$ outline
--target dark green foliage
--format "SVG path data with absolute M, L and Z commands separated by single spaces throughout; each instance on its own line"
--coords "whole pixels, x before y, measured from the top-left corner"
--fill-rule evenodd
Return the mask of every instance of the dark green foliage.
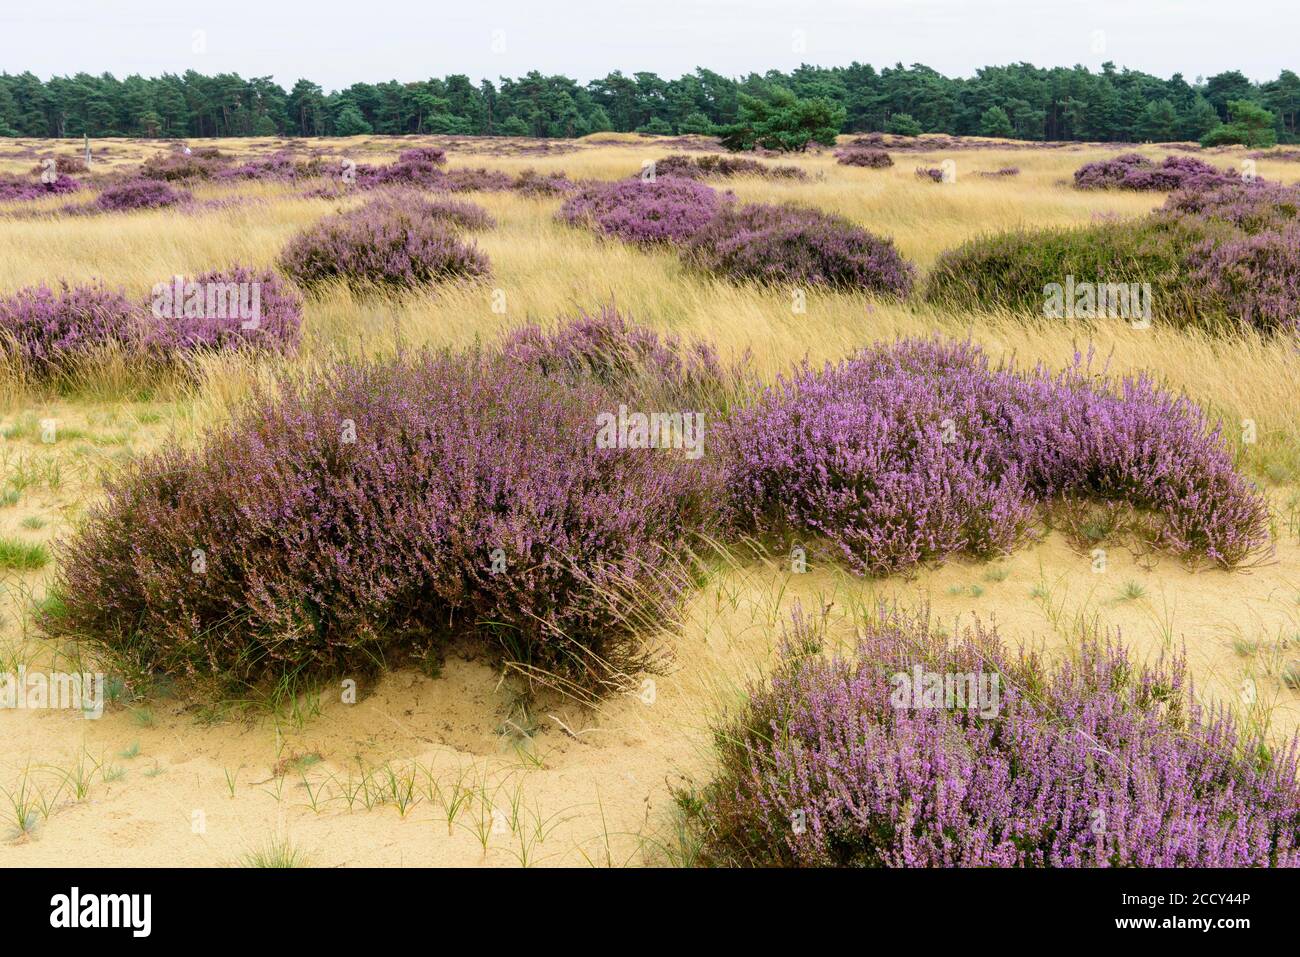
M 832 124 L 838 132 L 890 131 L 978 135 L 1007 130 L 993 109 L 1002 110 L 1014 136 L 1021 139 L 1127 141 L 1199 138 L 1230 119 L 1230 104 L 1244 100 L 1273 112 L 1280 141 L 1295 142 L 1300 108 L 1300 77 L 1285 69 L 1276 80 L 1258 85 L 1234 70 L 1192 85 L 1179 74 L 1167 79 L 1105 63 L 1098 73 L 1081 67 L 1044 69 L 1025 63 L 981 68 L 971 77 L 948 78 L 923 65 L 883 67 L 854 63 L 834 69 L 805 65 L 788 73 L 772 72 L 733 79 L 703 68 L 669 81 L 649 72 L 613 73 L 584 84 L 564 76 L 531 72 L 521 77 L 474 83 L 462 74 L 413 82 L 358 83 L 332 93 L 304 78 L 287 91 L 268 77 L 206 76 L 194 71 L 151 78 L 80 74 L 41 80 L 32 73 L 0 74 L 0 136 L 50 137 L 115 135 L 161 137 L 353 135 L 370 131 L 380 135 L 432 134 L 572 137 L 605 130 L 672 129 L 679 133 L 710 133 L 740 122 L 742 95 L 769 101 L 778 88 L 800 100 L 821 101 L 844 115 Z
M 1196 324 L 1221 311 L 1188 289 L 1184 264 L 1186 254 L 1206 233 L 1185 222 L 1151 219 L 1118 223 L 1107 223 L 1073 229 L 1024 230 L 977 238 L 941 255 L 928 277 L 924 295 L 928 301 L 958 308 L 1004 308 L 1024 314 L 1044 315 L 1045 287 L 1052 283 L 1065 284 L 1067 275 L 1092 283 L 1150 283 L 1156 318 Z
M 1231 122 L 1217 126 L 1205 134 L 1201 140 L 1203 146 L 1239 145 L 1254 147 L 1268 147 L 1276 144 L 1277 139 L 1274 127 L 1275 119 L 1272 113 L 1249 101 L 1232 101 L 1228 106 Z
M 846 117 L 846 109 L 823 98 L 801 99 L 785 88 L 774 87 L 766 99 L 740 94 L 740 120 L 720 130 L 723 145 L 730 150 L 752 150 L 755 146 L 778 151 L 803 151 L 811 141 L 832 147 Z

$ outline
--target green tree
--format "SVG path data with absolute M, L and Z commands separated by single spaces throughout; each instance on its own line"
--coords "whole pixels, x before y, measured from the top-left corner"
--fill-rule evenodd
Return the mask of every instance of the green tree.
M 1008 138 L 1014 134 L 1014 128 L 1008 115 L 1001 107 L 995 105 L 986 110 L 981 116 L 980 123 L 980 135 L 987 137 Z
M 653 117 L 637 128 L 635 132 L 654 135 L 672 135 L 673 131 L 672 127 L 665 121 L 657 117 Z
M 890 117 L 885 126 L 885 131 L 892 134 L 904 136 L 919 136 L 922 132 L 922 128 L 919 122 L 907 113 L 896 113 Z
M 698 134 L 709 135 L 713 133 L 715 128 L 713 124 L 706 115 L 700 112 L 693 112 L 686 115 L 678 126 L 679 132 L 685 134 Z
M 510 116 L 500 122 L 497 126 L 498 133 L 503 136 L 518 137 L 523 137 L 530 136 L 531 132 L 526 122 L 522 119 L 516 116 Z
M 373 133 L 373 127 L 365 118 L 358 107 L 353 104 L 347 104 L 340 112 L 334 124 L 335 135 L 342 136 L 352 136 Z
M 1244 100 L 1235 100 L 1228 104 L 1231 122 L 1218 126 L 1205 135 L 1201 141 L 1204 146 L 1239 144 L 1255 148 L 1272 146 L 1276 143 L 1275 118 L 1272 113 L 1254 103 Z
M 1169 142 L 1176 136 L 1177 124 L 1177 115 L 1173 105 L 1168 99 L 1160 99 L 1147 104 L 1138 120 L 1138 132 L 1141 139 L 1156 142 Z
M 739 95 L 740 113 L 738 121 L 720 130 L 723 145 L 729 150 L 749 150 L 757 146 L 778 151 L 803 151 L 811 141 L 833 146 L 846 117 L 845 108 L 824 98 L 800 99 L 791 91 L 782 87 L 772 87 L 765 99 L 745 94 Z

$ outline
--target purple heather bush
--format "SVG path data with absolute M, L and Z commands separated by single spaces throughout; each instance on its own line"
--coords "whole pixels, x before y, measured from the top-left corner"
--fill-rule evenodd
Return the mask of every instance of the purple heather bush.
M 1074 173 L 1074 187 L 1080 189 L 1098 189 L 1111 188 L 1142 191 L 1170 191 L 1182 189 L 1204 190 L 1239 180 L 1235 171 L 1224 171 L 1191 156 L 1179 155 L 1169 156 L 1159 165 L 1136 152 L 1117 156 L 1112 159 L 1086 164 Z
M 150 157 L 143 162 L 139 171 L 139 177 L 143 179 L 179 182 L 211 179 L 229 163 L 229 158 L 216 151 L 201 156 L 201 151 L 194 151 L 189 154 L 178 152 L 171 152 Z
M 573 690 L 601 687 L 621 665 L 637 659 L 640 644 L 629 632 L 636 623 L 661 621 L 687 585 L 681 551 L 693 531 L 710 527 L 711 509 L 696 462 L 663 450 L 597 448 L 597 414 L 617 407 L 617 397 L 591 385 L 567 384 L 496 356 L 419 353 L 384 361 L 345 361 L 312 380 L 287 380 L 256 396 L 237 422 L 211 433 L 196 451 L 175 445 L 132 465 L 107 485 L 107 496 L 67 545 L 58 588 L 65 607 L 46 623 L 54 633 L 89 635 L 148 669 L 251 680 L 314 668 L 364 667 L 393 653 L 442 651 L 448 638 L 475 631 L 492 639 L 533 678 L 549 672 Z
M 887 152 L 881 149 L 850 148 L 835 151 L 838 164 L 866 168 L 888 168 L 894 165 L 893 160 Z
M 747 357 L 734 365 L 724 364 L 711 344 L 700 340 L 685 342 L 673 335 L 660 336 L 656 331 L 627 320 L 611 304 L 594 315 L 582 313 L 550 333 L 535 324 L 523 327 L 506 336 L 502 349 L 506 360 L 572 384 L 592 383 L 651 408 L 668 407 L 713 413 L 722 412 L 750 380 Z
M 675 154 L 654 161 L 655 176 L 664 176 L 693 179 L 716 178 L 731 178 L 739 176 L 752 176 L 769 179 L 807 180 L 807 172 L 795 166 L 774 166 L 747 158 L 712 154 L 699 156 Z
M 0 174 L 0 202 L 27 201 L 41 199 L 54 195 L 62 195 L 78 191 L 81 187 L 80 182 L 60 171 L 54 180 L 48 183 L 37 180 L 30 180 Z
M 511 186 L 512 191 L 529 198 L 547 198 L 570 195 L 579 188 L 577 184 L 570 180 L 564 172 L 541 173 L 530 168 L 518 174 Z
M 904 297 L 910 291 L 916 269 L 899 255 L 891 240 L 878 237 L 842 218 L 807 207 L 791 205 L 750 204 L 739 206 L 728 204 L 687 243 L 681 254 L 688 263 L 719 276 L 735 280 L 787 285 L 823 285 Z
M 107 212 L 122 212 L 146 209 L 166 208 L 189 202 L 193 198 L 187 191 L 174 189 L 162 181 L 141 179 L 128 181 L 105 188 L 95 202 L 95 208 Z
M 306 175 L 317 175 L 320 171 L 319 162 L 304 164 L 297 163 L 292 154 L 286 151 L 278 151 L 264 157 L 256 157 L 238 165 L 224 167 L 215 173 L 216 180 L 268 181 L 273 182 L 291 182 Z
M 589 184 L 568 198 L 557 213 L 559 219 L 573 226 L 584 226 L 611 237 L 636 244 L 680 243 L 689 239 L 706 226 L 722 206 L 723 200 L 715 190 L 701 183 L 677 177 L 656 176 L 653 180 L 633 179 Z
M 1262 493 L 1238 473 L 1220 435 L 1192 403 L 1161 391 L 1144 378 L 1098 383 L 1083 356 L 1057 377 L 1040 369 L 1029 375 L 993 367 L 975 345 L 934 340 L 901 340 L 818 370 L 806 365 L 766 390 L 754 404 L 735 413 L 721 434 L 731 465 L 730 508 L 738 524 L 779 540 L 813 538 L 861 574 L 887 574 L 962 553 L 985 557 L 1011 551 L 1031 529 L 1044 509 L 1060 503 L 1115 502 L 1133 511 L 1131 526 L 1148 544 L 1194 562 L 1233 567 L 1262 554 L 1269 546 L 1269 511 Z
M 987 178 L 995 178 L 1017 176 L 1022 171 L 1017 167 L 1002 167 L 995 171 L 982 171 L 978 173 L 979 176 Z
M 240 348 L 288 354 L 296 350 L 300 335 L 303 302 L 297 290 L 270 270 L 235 266 L 228 269 L 210 272 L 190 279 L 180 278 L 181 295 L 177 301 L 175 280 L 169 280 L 156 288 L 151 308 L 155 321 L 148 327 L 145 348 L 164 359 L 188 353 Z
M 15 350 L 18 360 L 38 378 L 57 377 L 100 348 L 113 343 L 128 345 L 138 344 L 146 319 L 145 311 L 122 292 L 101 285 L 73 286 L 63 283 L 57 290 L 43 284 L 0 297 L 0 353 Z
M 917 167 L 915 170 L 915 175 L 920 178 L 929 180 L 935 183 L 943 183 L 945 180 L 944 171 L 940 168 L 933 168 Z
M 1222 240 L 1207 240 L 1193 249 L 1188 258 L 1190 277 L 1206 295 L 1228 304 L 1232 312 L 1243 326 L 1269 332 L 1275 331 L 1295 337 L 1300 335 L 1300 221 L 1284 228 Z
M 427 283 L 483 276 L 490 271 L 488 259 L 474 244 L 463 241 L 449 223 L 422 214 L 419 208 L 403 207 L 384 197 L 352 211 L 328 217 L 296 236 L 283 251 L 280 262 L 283 271 L 301 285 L 309 288 L 337 279 L 359 288 L 378 286 L 410 287 Z
M 398 163 L 425 163 L 437 166 L 445 165 L 447 155 L 443 149 L 435 147 L 419 147 L 399 152 Z
M 953 641 L 933 628 L 926 611 L 914 615 L 884 608 L 863 623 L 856 652 L 849 657 L 823 657 L 821 629 L 796 613 L 774 676 L 753 690 L 738 714 L 715 734 L 720 769 L 695 810 L 704 863 L 727 866 L 980 867 L 1240 867 L 1300 865 L 1300 790 L 1297 786 L 1297 741 L 1278 750 L 1256 734 L 1240 731 L 1226 713 L 1204 711 L 1192 694 L 1183 657 L 1144 666 L 1131 660 L 1118 641 L 1086 640 L 1071 659 L 1052 669 L 1040 657 L 1009 654 L 995 630 L 978 625 Z M 916 707 L 896 696 L 899 675 L 919 669 L 936 675 L 980 675 L 988 688 L 998 678 L 996 715 L 968 708 Z
M 511 189 L 515 181 L 506 173 L 496 170 L 490 170 L 481 168 L 459 168 L 447 170 L 430 185 L 434 188 L 451 192 L 502 191 Z

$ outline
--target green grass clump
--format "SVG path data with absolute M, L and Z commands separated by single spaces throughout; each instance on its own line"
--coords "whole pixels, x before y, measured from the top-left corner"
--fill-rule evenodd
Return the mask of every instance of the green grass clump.
M 43 545 L 23 542 L 12 538 L 0 537 L 0 570 L 12 570 L 27 571 L 38 570 L 46 566 L 50 560 L 49 550 Z

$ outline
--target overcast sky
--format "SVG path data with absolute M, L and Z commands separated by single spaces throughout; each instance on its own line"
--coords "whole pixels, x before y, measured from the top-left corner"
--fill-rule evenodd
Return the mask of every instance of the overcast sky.
M 31 71 L 43 78 L 76 72 L 155 75 L 165 72 L 236 72 L 246 77 L 269 75 L 286 87 L 304 75 L 333 90 L 358 81 L 413 80 L 462 72 L 474 79 L 516 76 L 533 69 L 589 80 L 619 68 L 626 74 L 646 70 L 671 78 L 702 65 L 728 76 L 811 63 L 820 65 L 924 63 L 948 75 L 970 75 L 978 66 L 1026 61 L 1042 66 L 1083 64 L 1094 69 L 1106 60 L 1166 77 L 1180 71 L 1188 80 L 1236 68 L 1257 80 L 1273 79 L 1283 67 L 1300 70 L 1300 0 L 872 0 L 559 0 L 459 0 L 315 0 L 0 0 L 0 71 Z

